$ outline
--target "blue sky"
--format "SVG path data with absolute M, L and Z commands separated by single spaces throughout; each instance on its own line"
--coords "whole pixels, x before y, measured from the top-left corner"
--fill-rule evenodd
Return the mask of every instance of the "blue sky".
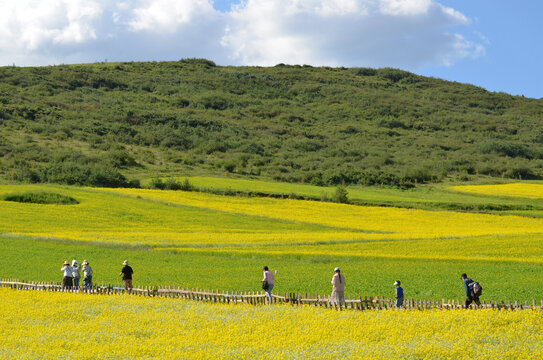
M 467 35 L 478 33 L 482 34 L 487 40 L 485 44 L 485 54 L 475 59 L 466 58 L 448 67 L 427 67 L 416 71 L 422 74 L 460 82 L 472 83 L 493 91 L 501 91 L 517 95 L 524 95 L 528 97 L 543 98 L 543 1 L 539 0 L 505 1 L 501 0 L 445 0 L 440 3 L 453 7 L 461 12 L 471 20 L 471 24 L 467 27 L 455 30 Z
M 540 65 L 543 61 L 543 0 L 524 0 L 516 2 L 499 0 L 222 0 L 0 0 L 0 64 L 25 66 L 97 62 L 102 61 L 158 61 L 197 57 L 210 59 L 221 65 L 247 65 L 270 66 L 280 63 L 337 66 L 396 67 L 424 75 L 481 86 L 491 91 L 499 91 L 536 98 L 543 98 L 543 71 Z

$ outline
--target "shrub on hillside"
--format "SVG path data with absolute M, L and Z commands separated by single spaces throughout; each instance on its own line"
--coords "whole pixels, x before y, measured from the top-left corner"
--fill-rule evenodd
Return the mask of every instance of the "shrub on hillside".
M 514 157 L 512 158 L 519 157 L 529 159 L 533 159 L 533 153 L 530 148 L 523 144 L 521 144 L 503 141 L 491 141 L 482 144 L 479 149 L 481 153 L 486 154 L 494 153 L 505 156 Z
M 77 200 L 69 196 L 64 195 L 56 193 L 44 192 L 28 192 L 24 193 L 7 194 L 0 198 L 5 201 L 20 202 L 25 203 L 48 204 L 56 204 L 63 205 L 80 204 Z

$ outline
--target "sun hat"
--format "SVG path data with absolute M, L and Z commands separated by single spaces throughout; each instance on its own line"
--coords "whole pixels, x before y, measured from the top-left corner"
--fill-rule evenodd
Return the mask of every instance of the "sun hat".
M 89 264 L 87 260 L 84 260 L 82 264 L 84 265 L 88 265 Z
M 76 265 L 79 263 L 75 260 L 72 260 L 72 266 Z
M 128 265 L 128 261 L 126 259 L 123 263 L 123 265 Z
M 65 260 L 63 264 L 64 265 L 69 265 L 69 264 L 68 260 Z
M 394 284 L 395 285 L 400 285 L 399 281 L 395 281 Z
M 338 267 L 337 266 L 334 270 L 334 272 L 336 272 L 340 271 L 340 268 Z

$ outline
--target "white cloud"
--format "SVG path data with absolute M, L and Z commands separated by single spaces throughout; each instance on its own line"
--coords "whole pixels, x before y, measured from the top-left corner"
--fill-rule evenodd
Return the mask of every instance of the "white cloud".
M 93 23 L 101 14 L 101 5 L 95 1 L 81 0 L 51 0 L 47 1 L 25 0 L 11 1 L 7 0 L 1 2 L 0 22 L 0 46 L 4 49 L 9 46 L 24 50 L 34 50 L 49 42 L 61 44 L 74 43 L 81 43 L 87 40 L 96 38 Z
M 466 24 L 467 20 L 461 13 L 430 0 L 312 0 L 303 1 L 274 0 L 248 0 L 230 13 L 229 27 L 221 43 L 228 48 L 232 61 L 252 65 L 273 65 L 280 62 L 291 63 L 305 63 L 317 65 L 380 66 L 391 66 L 413 69 L 427 64 L 446 65 L 478 51 L 478 46 L 466 40 L 461 35 L 448 33 L 447 28 Z
M 408 15 L 406 16 L 415 15 L 426 14 L 431 6 L 432 4 L 432 0 L 381 0 L 379 8 L 382 14 L 391 15 Z
M 479 37 L 471 41 L 453 31 L 455 27 L 468 25 L 469 21 L 464 15 L 433 0 L 245 0 L 225 13 L 213 10 L 213 0 L 4 0 L 0 0 L 0 64 L 41 65 L 56 63 L 139 60 L 172 60 L 187 57 L 207 57 L 221 64 L 272 65 L 279 63 L 291 63 L 340 66 L 392 66 L 413 70 L 426 65 L 449 65 L 463 58 L 483 54 L 484 48 Z
M 131 29 L 136 31 L 145 30 L 175 32 L 179 25 L 204 20 L 215 17 L 217 14 L 209 0 L 143 0 L 139 5 L 132 10 L 133 14 L 133 18 L 129 23 Z

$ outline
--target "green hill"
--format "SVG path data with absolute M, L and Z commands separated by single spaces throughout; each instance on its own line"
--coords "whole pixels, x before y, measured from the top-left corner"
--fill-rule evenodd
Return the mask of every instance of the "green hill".
M 220 67 L 207 60 L 192 59 L 175 62 L 107 63 L 26 68 L 0 67 L 0 178 L 12 181 L 125 186 L 133 179 L 167 174 L 212 175 L 232 174 L 321 185 L 350 184 L 409 186 L 414 183 L 435 182 L 448 178 L 464 180 L 485 176 L 530 179 L 543 177 L 543 128 L 538 124 L 543 115 L 543 101 L 487 91 L 474 86 L 424 77 L 396 69 L 340 68 L 277 65 L 271 68 L 249 67 Z

